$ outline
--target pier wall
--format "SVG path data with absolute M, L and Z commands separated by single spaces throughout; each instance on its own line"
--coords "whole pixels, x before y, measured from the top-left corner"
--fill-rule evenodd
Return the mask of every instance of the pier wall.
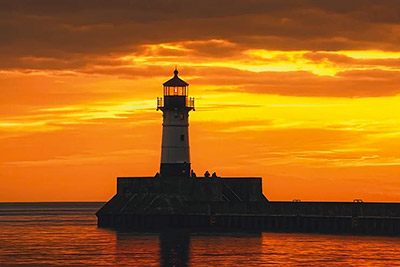
M 295 216 L 285 215 L 138 215 L 123 214 L 115 216 L 110 215 L 99 218 L 98 222 L 100 227 L 105 227 L 143 231 L 149 231 L 159 230 L 165 228 L 188 228 L 197 231 L 245 231 L 249 232 L 253 231 L 276 232 L 313 233 L 340 234 L 388 235 L 392 236 L 396 236 L 400 235 L 400 218 L 372 217 L 326 216 L 303 216 L 299 215 Z

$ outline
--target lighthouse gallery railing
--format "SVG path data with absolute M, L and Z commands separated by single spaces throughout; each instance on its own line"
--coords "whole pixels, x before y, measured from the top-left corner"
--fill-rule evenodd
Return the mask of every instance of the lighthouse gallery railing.
M 193 97 L 186 97 L 185 102 L 185 107 L 186 107 L 194 109 L 195 105 L 194 107 L 195 98 Z M 161 108 L 164 108 L 164 98 L 162 97 L 157 97 L 157 110 Z

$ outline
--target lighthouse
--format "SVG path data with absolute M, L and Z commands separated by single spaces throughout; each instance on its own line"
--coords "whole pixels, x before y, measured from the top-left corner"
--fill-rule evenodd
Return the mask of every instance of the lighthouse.
M 261 227 L 260 220 L 264 222 L 262 215 L 267 209 L 268 200 L 262 193 L 262 177 L 221 177 L 213 175 L 196 176 L 191 170 L 189 143 L 189 112 L 194 109 L 194 98 L 188 96 L 189 84 L 178 77 L 178 70 L 174 69 L 174 76 L 163 84 L 163 96 L 157 98 L 157 110 L 161 110 L 163 114 L 162 144 L 160 172 L 153 177 L 117 177 L 117 194 L 96 213 L 99 227 L 127 229 L 167 229 L 173 227 L 182 227 L 186 229 L 222 229 L 242 227 L 248 229 L 255 227 Z
M 160 171 L 161 177 L 189 177 L 191 168 L 189 142 L 189 133 L 188 129 L 189 125 L 189 112 L 194 109 L 194 97 L 188 97 L 188 90 L 189 84 L 178 77 L 178 71 L 176 68 L 174 72 L 174 77 L 167 81 L 163 85 L 163 97 L 157 97 L 157 110 L 161 110 L 163 114 L 162 145 Z

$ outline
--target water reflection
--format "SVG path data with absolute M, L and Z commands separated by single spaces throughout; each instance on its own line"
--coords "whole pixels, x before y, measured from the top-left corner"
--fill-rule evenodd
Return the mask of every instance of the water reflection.
M 110 248 L 114 248 L 115 262 L 114 260 L 113 265 L 120 266 L 159 266 L 159 257 L 160 251 L 158 243 L 159 237 L 158 233 L 134 233 L 114 232 L 115 244 L 110 244 Z
M 171 229 L 156 233 L 146 233 L 116 232 L 116 253 L 115 265 L 139 265 L 154 266 L 158 265 L 165 266 L 201 266 L 212 265 L 231 266 L 241 264 L 246 265 L 262 261 L 262 233 L 191 233 L 187 230 L 179 229 Z
M 400 238 L 361 236 L 337 236 L 331 235 L 268 233 L 256 234 L 234 233 L 190 233 L 186 232 L 140 233 L 124 233 L 97 228 L 94 213 L 99 207 L 95 206 L 81 205 L 78 210 L 76 203 L 52 207 L 42 204 L 6 205 L 0 203 L 0 266 L 51 266 L 55 265 L 68 266 L 217 266 L 254 266 L 267 265 L 290 266 L 330 266 L 334 265 L 353 266 L 400 266 Z
M 190 241 L 190 235 L 189 231 L 183 230 L 171 230 L 169 231 L 165 231 L 160 233 L 159 237 L 160 255 L 160 261 L 163 266 L 188 266 L 189 261 Z

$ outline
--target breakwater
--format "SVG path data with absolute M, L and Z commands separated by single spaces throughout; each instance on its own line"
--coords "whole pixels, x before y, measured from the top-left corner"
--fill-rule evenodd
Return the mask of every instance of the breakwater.
M 252 231 L 295 232 L 384 235 L 400 235 L 400 203 L 344 202 L 279 202 L 269 201 L 262 193 L 261 178 L 256 177 L 240 178 L 186 178 L 172 179 L 145 177 L 131 178 L 118 178 L 117 185 L 117 194 L 97 212 L 98 222 L 98 227 L 104 227 L 134 230 L 157 230 L 163 228 L 189 228 L 194 230 L 217 231 Z

